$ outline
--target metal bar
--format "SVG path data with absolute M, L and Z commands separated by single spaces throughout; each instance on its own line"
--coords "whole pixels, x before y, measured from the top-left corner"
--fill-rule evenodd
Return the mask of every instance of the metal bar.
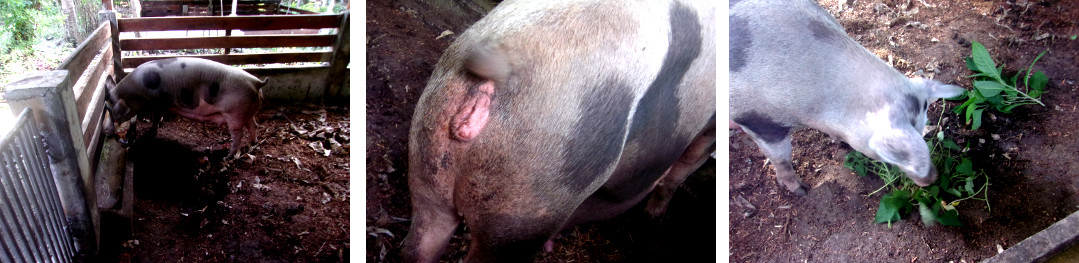
M 40 220 L 40 213 L 37 208 L 39 204 L 33 194 L 34 183 L 31 176 L 27 174 L 20 163 L 18 154 L 14 152 L 12 147 L 3 147 L 3 158 L 0 162 L 6 168 L 10 171 L 14 179 L 18 179 L 13 184 L 17 198 L 24 202 L 20 207 L 23 209 L 23 218 L 22 227 L 26 233 L 32 254 L 38 262 L 42 262 L 44 258 L 41 248 L 46 245 L 41 239 L 44 234 L 41 230 L 43 227 Z
M 13 262 L 70 262 L 74 253 L 74 242 L 68 234 L 57 186 L 52 176 L 39 133 L 30 110 L 25 108 L 17 119 L 15 127 L 0 140 L 0 198 L 0 253 L 0 263 Z
M 59 208 L 59 201 L 54 181 L 50 180 L 51 174 L 42 155 L 33 155 L 33 149 L 40 148 L 40 142 L 35 135 L 37 131 L 30 119 L 26 117 L 18 128 L 18 139 L 13 150 L 17 150 L 23 165 L 24 172 L 30 176 L 35 185 L 38 207 L 42 213 L 39 219 L 43 224 L 46 238 L 45 243 L 50 251 L 45 252 L 53 257 L 61 259 L 67 258 L 74 254 L 65 253 L 63 249 L 64 245 L 70 245 L 69 239 L 63 230 L 61 218 L 62 212 Z
M 18 249 L 26 260 L 38 262 L 42 260 L 35 257 L 36 255 L 31 252 L 29 243 L 31 239 L 25 228 L 26 219 L 21 208 L 25 206 L 22 199 L 18 194 L 15 187 L 17 183 L 16 176 L 12 173 L 7 165 L 2 165 L 3 169 L 0 169 L 0 173 L 2 173 L 5 180 L 0 182 L 3 186 L 3 198 L 7 199 L 9 206 L 5 207 L 5 223 L 9 226 L 13 227 L 12 232 L 16 233 L 14 237 L 15 239 L 13 243 L 8 245 Z
M 52 224 L 57 231 L 59 240 L 62 240 L 60 248 L 63 256 L 68 257 L 73 256 L 75 252 L 74 244 L 66 227 L 65 215 L 60 198 L 56 180 L 52 176 L 53 174 L 46 154 L 41 144 L 43 140 L 39 129 L 34 121 L 32 111 L 27 111 L 27 116 L 23 121 L 27 122 L 24 131 L 28 139 L 22 141 L 25 144 L 30 145 L 28 154 L 34 161 L 34 166 L 44 180 L 44 190 L 52 194 L 47 194 L 47 203 L 50 210 Z

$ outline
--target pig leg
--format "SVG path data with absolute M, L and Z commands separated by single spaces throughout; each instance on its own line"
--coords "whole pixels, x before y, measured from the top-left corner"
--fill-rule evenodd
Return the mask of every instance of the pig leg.
M 715 150 L 715 124 L 714 119 L 697 136 L 687 148 L 682 155 L 666 172 L 661 178 L 653 190 L 650 198 L 645 209 L 651 216 L 656 217 L 664 213 L 670 200 L 677 188 L 683 183 L 686 178 L 706 162 L 710 156 L 709 154 Z
M 244 126 L 240 125 L 229 125 L 229 130 L 232 141 L 229 152 L 228 157 L 231 158 L 238 158 L 237 154 L 241 146 L 243 139 Z
M 245 130 L 249 131 L 248 137 L 249 137 L 251 141 L 249 142 L 253 143 L 258 143 L 257 136 L 258 131 L 257 130 L 258 126 L 254 117 L 253 116 L 246 122 L 245 126 Z
M 776 172 L 776 178 L 779 184 L 785 187 L 791 192 L 797 196 L 801 196 L 805 195 L 808 189 L 801 180 L 794 172 L 791 160 L 791 155 L 792 149 L 790 132 L 791 128 L 754 114 L 750 114 L 748 117 L 738 118 L 736 120 L 747 134 L 749 134 L 768 159 L 771 161 Z
M 237 155 L 244 142 L 244 131 L 250 124 L 253 120 L 249 117 L 245 118 L 246 114 L 241 113 L 239 114 L 224 114 L 225 123 L 229 130 L 230 136 L 232 141 L 230 146 L 229 155 L 225 158 L 237 158 Z
M 456 216 L 452 205 L 444 198 L 435 196 L 424 189 L 419 189 L 410 186 L 413 198 L 413 214 L 409 232 L 402 244 L 402 255 L 405 262 L 438 262 L 443 248 L 447 246 L 454 231 L 460 223 L 460 219 Z

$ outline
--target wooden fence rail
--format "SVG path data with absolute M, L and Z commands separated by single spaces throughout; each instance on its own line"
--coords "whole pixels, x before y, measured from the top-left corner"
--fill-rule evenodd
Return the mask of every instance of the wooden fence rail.
M 177 57 L 194 57 L 207 59 L 230 65 L 256 65 L 311 62 L 320 63 L 316 66 L 279 66 L 267 68 L 243 68 L 254 74 L 270 78 L 270 83 L 262 89 L 266 99 L 295 100 L 324 100 L 329 96 L 333 102 L 347 101 L 349 15 L 345 13 L 329 15 L 286 15 L 213 17 L 197 16 L 137 18 L 109 18 L 115 22 L 117 34 L 127 32 L 224 30 L 227 36 L 195 37 L 127 37 L 117 37 L 120 51 L 146 50 L 224 49 L 223 54 L 187 55 L 140 55 L 123 57 L 119 52 L 113 54 L 122 69 L 117 72 L 118 78 L 122 78 L 126 71 L 153 60 Z M 332 51 L 295 51 L 234 54 L 229 50 L 237 48 L 278 48 L 282 47 L 329 47 Z M 233 30 L 242 30 L 245 35 L 232 35 Z M 332 29 L 333 34 L 326 34 L 326 29 Z
M 187 30 L 239 30 L 248 31 L 340 28 L 344 17 L 343 14 L 331 15 L 246 16 L 230 17 L 176 17 L 132 18 L 118 19 L 118 32 L 129 32 Z M 334 35 L 316 34 L 238 36 L 151 38 L 120 38 L 121 50 L 163 50 L 186 49 L 305 47 L 332 47 L 337 39 L 348 36 L 338 32 Z M 272 53 L 206 55 L 193 56 L 212 60 L 231 65 L 309 62 L 331 62 L 333 52 L 276 52 Z M 148 61 L 177 56 L 135 56 L 122 59 L 122 67 L 132 68 Z

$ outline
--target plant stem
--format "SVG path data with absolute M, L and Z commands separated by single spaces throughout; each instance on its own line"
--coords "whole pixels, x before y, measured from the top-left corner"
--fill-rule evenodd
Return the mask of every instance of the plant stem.
M 1015 87 L 1012 87 L 1013 89 L 1024 97 L 1044 107 L 1045 105 L 1039 100 L 1032 97 Z M 1007 87 L 1011 87 L 1001 79 L 996 79 L 997 82 Z

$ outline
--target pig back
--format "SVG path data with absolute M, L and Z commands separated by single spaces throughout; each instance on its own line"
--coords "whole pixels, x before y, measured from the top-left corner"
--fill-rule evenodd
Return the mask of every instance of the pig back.
M 512 2 L 506 1 L 467 31 L 444 53 L 418 103 L 410 134 L 410 191 L 455 204 L 460 214 L 525 222 L 556 222 L 554 229 L 589 196 L 622 203 L 645 194 L 715 113 L 715 87 L 713 7 L 707 2 L 609 1 Z M 453 139 L 451 121 L 467 99 L 488 81 L 493 82 L 489 120 L 476 137 L 466 141 Z M 475 229 L 500 220 L 475 220 L 468 223 Z M 469 61 L 481 61 L 492 67 L 468 67 Z
M 784 1 L 766 0 L 732 1 L 730 17 L 730 109 L 732 119 L 754 113 L 783 124 L 796 124 L 824 120 L 838 120 L 865 117 L 857 116 L 863 109 L 875 109 L 892 99 L 885 95 L 896 89 L 910 89 L 906 78 L 848 36 L 841 25 L 829 13 L 811 0 Z M 841 123 L 830 123 L 822 126 L 835 126 Z M 900 90 L 909 93 L 913 91 Z

